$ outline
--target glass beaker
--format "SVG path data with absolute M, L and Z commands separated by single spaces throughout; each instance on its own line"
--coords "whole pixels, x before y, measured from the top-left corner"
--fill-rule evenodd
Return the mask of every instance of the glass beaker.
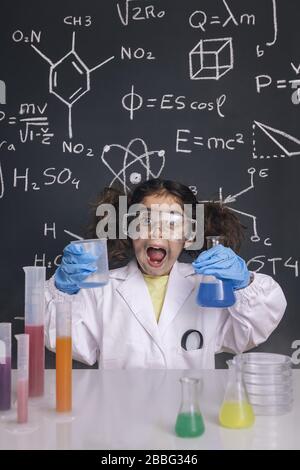
M 178 437 L 196 437 L 202 435 L 205 429 L 203 420 L 198 403 L 198 389 L 199 379 L 186 377 L 180 378 L 181 386 L 181 403 L 175 426 L 175 431 Z
M 226 361 L 229 368 L 229 375 L 224 398 L 219 414 L 219 420 L 221 425 L 229 428 L 240 429 L 249 427 L 253 425 L 255 420 L 255 416 L 251 404 L 250 404 L 243 378 L 243 360 L 237 357 L 233 360 Z
M 108 283 L 109 275 L 108 263 L 107 242 L 107 238 L 103 238 L 99 239 L 77 240 L 70 243 L 80 245 L 83 249 L 85 251 L 97 258 L 96 263 L 97 270 L 89 275 L 85 280 L 78 284 L 80 288 L 95 288 L 102 287 Z
M 225 308 L 233 305 L 236 300 L 231 280 L 222 280 L 218 279 L 214 276 L 210 275 L 203 275 L 201 282 L 199 286 L 197 297 L 197 302 L 199 306 L 206 307 Z M 206 236 L 207 244 L 207 249 L 213 248 L 215 246 L 224 243 L 224 237 L 220 236 Z

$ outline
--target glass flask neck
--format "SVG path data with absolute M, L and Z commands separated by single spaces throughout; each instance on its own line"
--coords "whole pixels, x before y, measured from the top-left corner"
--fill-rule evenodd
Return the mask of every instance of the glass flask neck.
M 226 361 L 229 371 L 229 378 L 234 380 L 237 381 L 243 381 L 243 377 L 242 362 L 241 360 L 234 358 L 234 359 Z
M 209 249 L 217 245 L 224 245 L 225 238 L 223 237 L 225 236 L 206 236 L 207 249 Z
M 189 413 L 197 411 L 199 412 L 198 397 L 199 383 L 199 379 L 185 377 L 180 379 L 181 385 L 181 412 L 189 412 Z
M 233 360 L 226 361 L 229 369 L 229 375 L 227 384 L 226 395 L 226 400 L 237 401 L 249 401 L 246 389 L 243 378 L 243 364 L 240 358 L 235 357 Z

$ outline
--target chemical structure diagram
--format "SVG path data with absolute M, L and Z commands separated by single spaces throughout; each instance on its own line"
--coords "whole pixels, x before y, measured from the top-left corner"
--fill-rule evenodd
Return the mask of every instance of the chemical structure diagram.
M 54 95 L 68 107 L 68 127 L 69 137 L 71 140 L 73 136 L 72 123 L 72 105 L 90 90 L 90 74 L 115 58 L 112 56 L 92 68 L 89 68 L 78 55 L 75 49 L 75 32 L 72 32 L 72 46 L 70 51 L 57 62 L 52 62 L 50 58 L 40 51 L 35 45 L 31 44 L 31 47 L 50 65 L 49 78 L 49 92 Z
M 236 202 L 237 198 L 251 190 L 255 188 L 254 183 L 254 175 L 256 172 L 256 168 L 251 167 L 247 171 L 250 176 L 250 182 L 249 186 L 244 189 L 233 195 L 229 195 L 224 198 L 223 195 L 223 188 L 219 187 L 219 200 L 202 200 L 197 202 L 203 203 L 208 202 L 215 202 L 228 205 Z M 257 224 L 257 218 L 256 216 L 236 209 L 231 207 L 227 207 L 232 211 L 247 217 L 251 219 L 252 223 L 252 227 L 253 233 L 250 238 L 252 242 L 256 242 L 260 241 L 260 236 L 258 235 Z M 269 175 L 261 173 L 261 177 L 265 177 Z

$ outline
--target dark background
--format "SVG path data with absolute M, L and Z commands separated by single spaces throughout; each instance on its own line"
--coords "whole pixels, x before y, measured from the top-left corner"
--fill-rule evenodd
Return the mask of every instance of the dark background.
M 298 294 L 299 278 L 291 264 L 297 266 L 299 251 L 299 206 L 298 187 L 300 155 L 276 157 L 283 153 L 272 140 L 256 127 L 255 133 L 257 158 L 253 158 L 252 129 L 254 119 L 300 139 L 299 106 L 291 101 L 292 90 L 290 82 L 285 89 L 276 87 L 277 80 L 291 80 L 299 78 L 290 63 L 300 64 L 299 41 L 300 4 L 294 1 L 277 1 L 278 35 L 275 45 L 266 46 L 274 37 L 272 0 L 226 1 L 235 18 L 224 25 L 229 15 L 222 0 L 191 0 L 129 1 L 129 23 L 122 25 L 117 9 L 118 2 L 123 13 L 126 7 L 125 0 L 50 1 L 2 1 L 0 21 L 0 79 L 6 83 L 6 104 L 0 104 L 0 166 L 1 255 L 0 274 L 0 320 L 13 322 L 13 334 L 22 331 L 24 313 L 24 274 L 21 266 L 37 264 L 47 266 L 47 279 L 55 272 L 54 260 L 73 238 L 65 230 L 82 236 L 89 221 L 89 206 L 103 187 L 111 183 L 113 175 L 100 159 L 105 145 L 118 144 L 126 148 L 132 139 L 143 139 L 149 151 L 165 150 L 166 162 L 160 176 L 196 187 L 198 200 L 218 199 L 220 186 L 224 197 L 241 192 L 250 185 L 249 168 L 255 168 L 254 188 L 242 194 L 229 204 L 231 208 L 256 217 L 258 241 L 252 241 L 253 225 L 251 217 L 241 214 L 241 220 L 247 227 L 247 236 L 241 254 L 247 261 L 258 255 L 264 264 L 249 262 L 249 268 L 274 276 L 284 290 L 288 303 L 286 314 L 275 332 L 257 349 L 292 355 L 295 366 L 299 363 L 300 327 Z M 82 144 L 85 150 L 80 154 L 63 152 L 63 142 L 70 142 L 68 134 L 68 108 L 49 89 L 50 63 L 43 59 L 30 45 L 35 46 L 54 64 L 71 51 L 72 31 L 76 32 L 76 52 L 89 70 L 113 55 L 113 60 L 90 74 L 90 91 L 82 96 L 72 107 L 73 145 Z M 201 39 L 233 38 L 234 67 L 218 80 L 191 80 L 189 76 L 189 53 Z M 186 97 L 186 101 L 213 102 L 224 93 L 227 98 L 222 108 L 223 118 L 214 111 L 203 110 L 146 108 L 147 98 L 161 98 L 166 94 Z M 39 117 L 39 113 L 24 116 L 19 114 L 21 103 L 33 103 L 42 107 L 47 103 L 46 114 L 49 132 L 54 134 L 49 145 L 42 144 L 38 126 L 29 128 L 35 132 L 32 140 L 20 141 L 20 131 L 25 129 L 23 117 Z M 236 150 L 214 149 L 193 145 L 193 136 L 202 136 L 205 142 L 210 137 L 232 138 L 242 132 L 244 144 L 236 144 Z M 78 75 L 73 76 L 70 67 L 64 66 L 59 77 L 59 85 L 70 96 L 78 87 Z M 122 106 L 122 99 L 132 88 L 143 98 L 143 106 L 134 112 L 132 121 L 128 110 Z M 121 46 L 151 51 L 155 59 L 121 59 Z M 189 17 L 196 9 L 205 12 L 207 20 L 205 31 L 189 26 Z M 123 165 L 125 150 L 113 148 L 107 155 L 112 166 L 120 171 Z M 190 153 L 176 152 L 176 129 L 190 130 L 189 142 L 182 144 Z M 144 13 L 147 4 L 166 14 L 160 19 L 133 19 L 133 14 Z M 44 175 L 48 168 L 56 178 L 65 167 L 72 173 L 71 179 L 63 184 Z M 273 83 L 257 93 L 255 79 L 256 75 L 269 75 Z M 127 177 L 134 171 L 144 180 L 147 175 L 144 167 L 137 161 L 129 167 Z M 64 25 L 63 18 L 70 15 L 83 18 L 83 26 Z M 160 161 L 155 153 L 149 158 L 152 172 L 158 171 Z M 28 168 L 28 186 L 25 192 L 24 180 L 18 179 L 14 188 L 14 172 L 24 176 Z M 240 17 L 246 13 L 255 15 L 255 25 L 247 25 Z M 41 31 L 40 42 L 30 40 L 31 30 Z M 140 142 L 130 148 L 139 156 L 145 151 Z M 25 40 L 13 41 L 13 32 L 21 30 Z M 226 48 L 218 54 L 220 62 L 228 60 Z M 53 355 L 47 352 L 47 367 L 54 367 Z M 44 226 L 52 227 L 55 222 L 56 233 L 49 231 L 44 236 Z M 208 66 L 214 64 L 215 55 L 206 56 Z M 216 365 L 223 366 L 226 355 L 220 355 Z M 269 259 L 278 258 L 275 273 Z M 91 16 L 92 26 L 84 26 L 86 16 Z M 256 53 L 256 45 L 265 52 L 260 58 Z M 295 140 L 291 149 L 297 152 L 300 146 Z M 262 169 L 267 169 L 267 178 L 259 176 Z M 218 15 L 220 24 L 211 24 Z M 9 144 L 15 145 L 15 151 L 7 149 Z M 70 181 L 80 180 L 78 188 Z M 270 239 L 271 247 L 264 244 L 265 239 Z M 16 117 L 15 124 L 9 124 L 12 117 Z

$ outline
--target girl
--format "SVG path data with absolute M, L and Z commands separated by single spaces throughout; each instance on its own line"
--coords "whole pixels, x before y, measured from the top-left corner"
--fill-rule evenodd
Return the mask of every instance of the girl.
M 192 204 L 194 209 L 198 201 L 188 187 L 172 181 L 156 179 L 143 182 L 132 192 L 130 204 L 143 203 L 150 218 L 149 222 L 141 217 L 138 221 L 139 233 L 145 235 L 131 240 L 109 240 L 110 255 L 114 259 L 125 260 L 131 252 L 134 257 L 124 266 L 110 271 L 109 283 L 101 289 L 79 289 L 78 283 L 94 270 L 93 259 L 73 245 L 65 247 L 61 264 L 54 275 L 47 283 L 46 346 L 53 351 L 55 347 L 55 301 L 66 299 L 73 301 L 73 358 L 91 365 L 98 361 L 99 368 L 142 368 L 207 369 L 215 367 L 215 354 L 224 351 L 239 353 L 254 347 L 266 340 L 282 318 L 286 307 L 286 301 L 280 286 L 268 275 L 249 272 L 245 262 L 233 250 L 238 251 L 243 237 L 243 228 L 233 212 L 217 204 L 207 204 L 205 211 L 205 235 L 225 234 L 227 247 L 219 245 L 201 253 L 192 264 L 179 262 L 178 258 L 190 242 L 180 238 L 163 236 L 164 224 L 152 226 L 150 207 L 154 204 L 159 208 L 166 204 L 176 204 L 182 211 L 184 204 Z M 201 307 L 195 302 L 201 276 L 206 274 L 213 275 L 221 279 L 230 279 L 235 290 L 236 302 L 232 307 L 222 309 Z M 108 189 L 100 202 L 113 202 L 117 205 L 118 193 Z M 99 220 L 96 216 L 90 237 L 96 239 L 96 225 Z

